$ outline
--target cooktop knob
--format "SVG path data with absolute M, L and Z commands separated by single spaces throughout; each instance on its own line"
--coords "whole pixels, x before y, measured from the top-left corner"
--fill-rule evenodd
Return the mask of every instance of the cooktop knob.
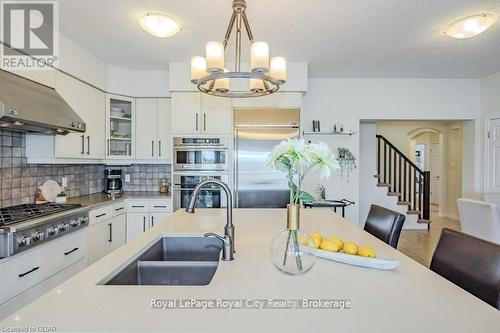
M 34 234 L 33 235 L 32 237 L 33 241 L 38 241 L 43 240 L 44 236 L 44 233 L 43 233 L 39 231 Z
M 27 246 L 31 245 L 31 237 L 27 236 L 20 236 L 22 237 L 18 238 L 18 245 L 21 246 Z
M 81 217 L 80 219 L 80 223 L 83 224 L 87 223 L 89 219 L 88 217 Z
M 67 224 L 63 224 L 59 225 L 59 230 L 62 231 L 67 231 L 70 227 L 70 225 L 66 223 Z
M 49 235 L 54 236 L 58 234 L 59 229 L 56 227 L 51 227 L 48 232 Z
M 75 219 L 71 221 L 70 224 L 72 227 L 77 227 L 79 224 L 79 219 Z

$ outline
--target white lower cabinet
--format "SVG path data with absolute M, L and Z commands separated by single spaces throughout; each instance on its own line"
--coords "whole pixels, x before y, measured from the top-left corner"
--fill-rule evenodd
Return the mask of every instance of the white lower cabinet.
M 151 199 L 147 200 L 139 199 L 129 199 L 127 205 L 127 242 L 132 240 L 150 228 L 153 227 L 167 217 L 172 213 L 172 203 L 171 199 Z
M 144 232 L 149 228 L 149 213 L 135 212 L 137 213 L 127 213 L 127 242 L 132 240 Z
M 36 294 L 41 294 L 50 289 L 39 287 L 41 285 L 46 285 L 46 281 L 52 278 L 57 281 L 61 280 L 60 273 L 80 262 L 85 260 L 86 250 L 85 231 L 79 231 L 63 237 L 41 246 L 16 255 L 0 264 L 0 304 L 0 319 L 11 313 L 30 302 L 33 298 L 31 290 L 38 286 Z
M 126 237 L 126 216 L 124 203 L 120 203 L 115 205 L 103 207 L 92 211 L 89 213 L 90 221 L 87 231 L 87 262 L 90 265 L 116 249 L 125 243 Z

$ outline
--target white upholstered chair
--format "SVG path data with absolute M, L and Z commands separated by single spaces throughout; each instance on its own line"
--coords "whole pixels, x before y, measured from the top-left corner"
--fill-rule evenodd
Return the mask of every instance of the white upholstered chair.
M 485 240 L 500 244 L 500 214 L 496 204 L 493 204 L 488 202 L 469 199 L 458 199 L 457 201 L 459 212 L 462 232 Z

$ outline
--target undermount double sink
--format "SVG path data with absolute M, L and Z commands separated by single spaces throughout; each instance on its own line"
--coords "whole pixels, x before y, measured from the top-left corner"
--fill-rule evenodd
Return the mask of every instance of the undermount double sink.
M 223 242 L 215 238 L 209 237 L 182 237 L 166 236 L 161 238 L 147 249 L 135 260 L 111 278 L 105 285 L 208 285 L 212 279 L 217 269 Z

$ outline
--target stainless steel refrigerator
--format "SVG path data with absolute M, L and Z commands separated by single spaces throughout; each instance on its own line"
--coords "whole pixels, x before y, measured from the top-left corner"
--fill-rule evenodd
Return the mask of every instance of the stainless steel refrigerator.
M 289 192 L 286 173 L 271 170 L 267 164 L 267 158 L 274 146 L 287 139 L 295 138 L 299 136 L 300 113 L 298 109 L 235 109 L 235 155 L 235 178 L 234 182 L 235 204 L 237 208 L 284 208 L 289 202 Z

